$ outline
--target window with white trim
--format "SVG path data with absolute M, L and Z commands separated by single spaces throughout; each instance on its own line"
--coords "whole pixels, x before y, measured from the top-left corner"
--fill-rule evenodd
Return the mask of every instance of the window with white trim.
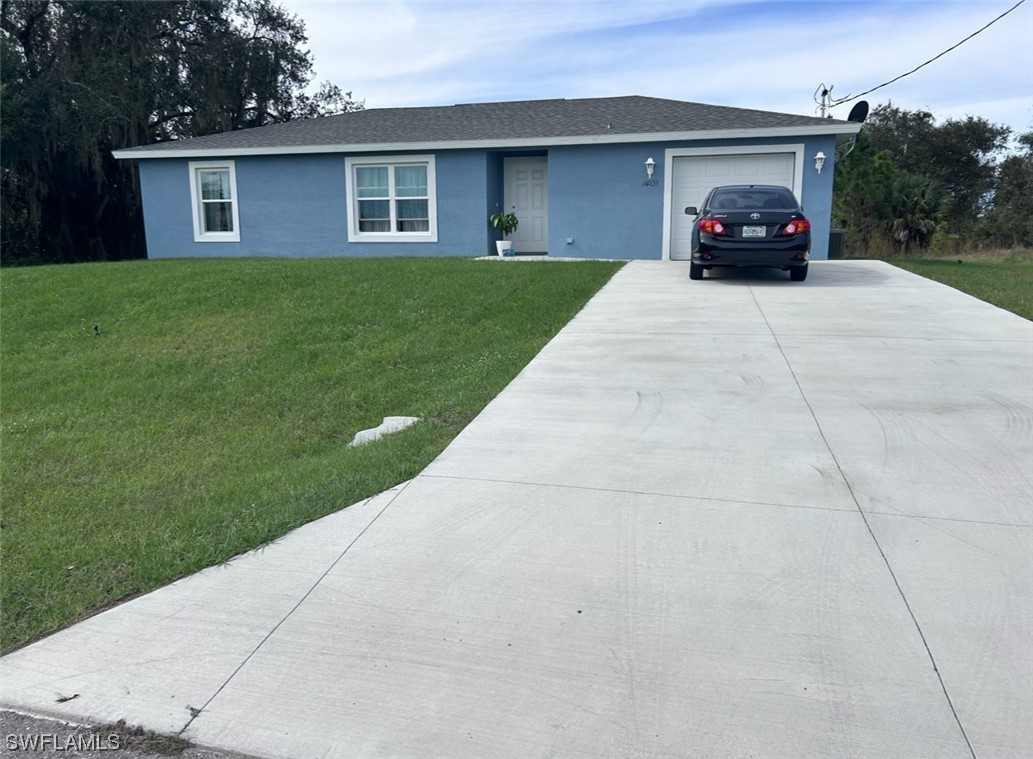
M 215 162 L 189 162 L 193 216 L 194 238 L 196 242 L 239 242 L 240 237 L 235 168 L 234 161 Z
M 349 201 L 349 240 L 357 242 L 436 242 L 436 204 L 434 156 L 422 156 L 358 157 L 345 159 L 347 179 L 346 190 Z

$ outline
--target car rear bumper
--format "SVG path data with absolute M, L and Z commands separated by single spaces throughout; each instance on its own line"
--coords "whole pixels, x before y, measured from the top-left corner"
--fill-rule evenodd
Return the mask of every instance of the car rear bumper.
M 702 241 L 691 257 L 692 262 L 706 266 L 767 266 L 780 268 L 807 265 L 809 257 L 809 239 L 789 241 L 785 243 L 767 244 L 762 247 L 732 243 L 707 244 Z
M 807 265 L 809 260 L 807 253 L 801 258 L 795 256 L 787 256 L 783 253 L 772 253 L 768 255 L 762 255 L 758 252 L 750 251 L 739 252 L 731 251 L 713 255 L 709 258 L 700 254 L 692 254 L 692 262 L 707 267 L 717 266 L 758 267 L 773 267 L 784 268 Z

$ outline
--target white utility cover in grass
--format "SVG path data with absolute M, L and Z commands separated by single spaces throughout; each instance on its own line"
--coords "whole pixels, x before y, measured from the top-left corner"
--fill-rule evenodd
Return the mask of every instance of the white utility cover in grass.
M 383 417 L 382 423 L 378 427 L 359 431 L 350 443 L 349 447 L 367 444 L 375 441 L 386 435 L 402 431 L 419 421 L 419 417 L 399 416 Z

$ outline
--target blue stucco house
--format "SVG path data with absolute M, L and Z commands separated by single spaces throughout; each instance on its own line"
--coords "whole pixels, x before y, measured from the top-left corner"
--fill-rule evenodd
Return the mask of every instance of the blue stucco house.
M 812 258 L 827 258 L 835 150 L 857 133 L 859 123 L 637 96 L 605 98 L 487 103 L 434 107 L 374 109 L 115 151 L 116 158 L 138 160 L 149 258 L 252 256 L 478 256 L 494 253 L 497 234 L 487 223 L 490 213 L 514 209 L 521 223 L 513 239 L 516 252 L 587 258 L 667 259 L 680 257 L 688 240 L 689 221 L 683 207 L 700 204 L 710 187 L 734 183 L 783 184 L 796 192 L 813 224 Z

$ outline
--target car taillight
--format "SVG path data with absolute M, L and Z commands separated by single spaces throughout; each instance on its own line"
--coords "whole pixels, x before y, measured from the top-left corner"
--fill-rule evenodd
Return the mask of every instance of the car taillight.
M 783 230 L 781 234 L 788 235 L 793 235 L 811 231 L 811 225 L 809 221 L 805 219 L 799 219 L 790 222 Z
M 698 226 L 699 230 L 714 235 L 723 235 L 727 234 L 727 231 L 719 221 L 712 219 L 704 219 L 699 222 Z

